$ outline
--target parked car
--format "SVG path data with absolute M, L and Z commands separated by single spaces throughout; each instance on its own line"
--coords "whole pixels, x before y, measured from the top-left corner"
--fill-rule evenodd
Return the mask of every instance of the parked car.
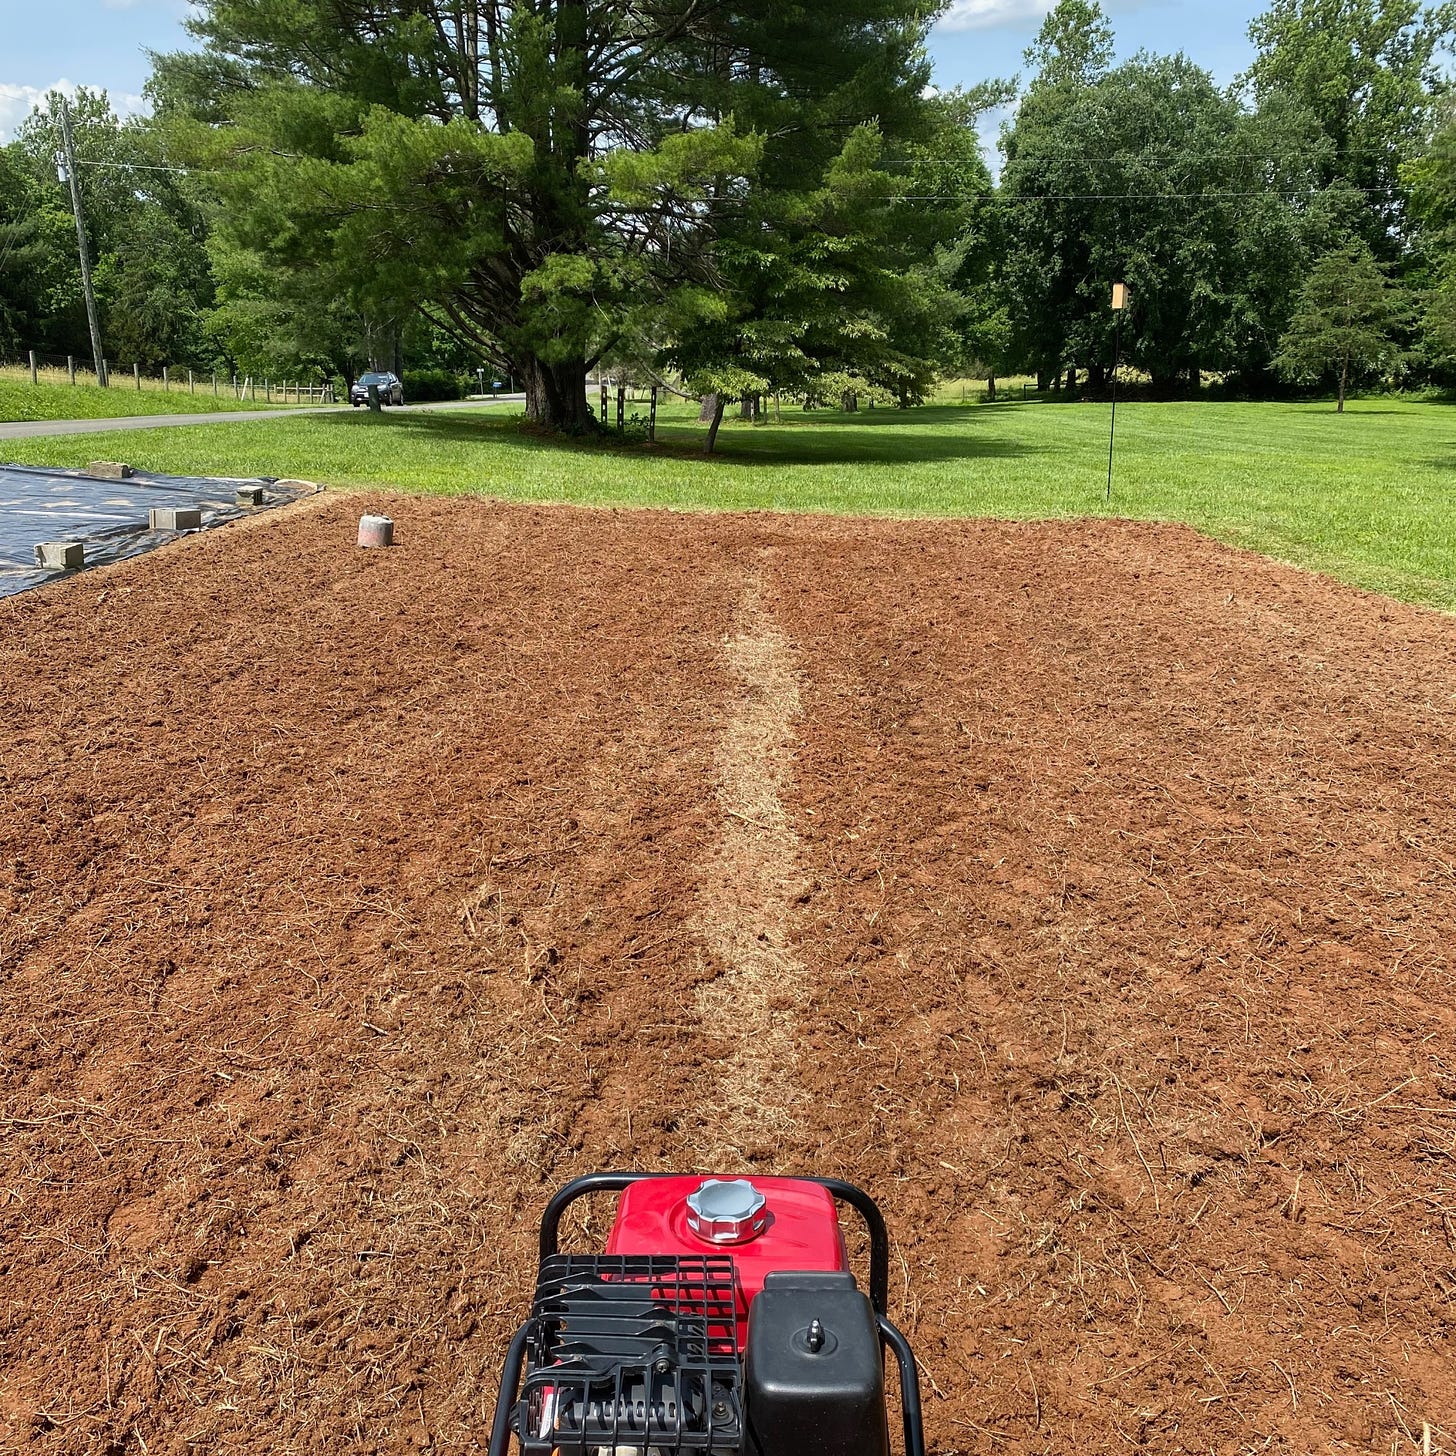
M 362 375 L 350 388 L 349 396 L 351 405 L 356 408 L 368 403 L 370 385 L 377 386 L 381 405 L 404 405 L 404 393 L 402 383 L 393 372 L 372 371 Z

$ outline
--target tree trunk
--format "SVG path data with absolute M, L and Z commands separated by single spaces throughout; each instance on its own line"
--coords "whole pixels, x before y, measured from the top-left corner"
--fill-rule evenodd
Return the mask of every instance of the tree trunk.
M 1105 388 L 1107 380 L 1107 369 L 1105 365 L 1100 363 L 1089 364 L 1088 373 L 1088 385 L 1091 390 L 1098 392 Z
M 752 395 L 744 395 L 740 403 L 740 418 L 751 421 L 755 415 L 756 397 Z
M 584 361 L 573 361 L 562 364 L 550 364 L 527 354 L 520 362 L 526 396 L 526 418 L 534 424 L 567 434 L 587 434 L 600 427 L 587 403 L 587 368 Z
M 1066 390 L 1069 395 L 1075 395 L 1077 388 L 1078 378 L 1076 366 L 1074 365 L 1068 367 L 1066 375 Z
M 699 423 L 711 423 L 716 416 L 721 416 L 721 408 L 719 395 L 715 393 L 709 393 L 702 398 L 699 419 Z
M 714 450 L 718 432 L 722 422 L 726 402 L 721 394 L 716 394 L 708 397 L 714 401 L 714 409 L 709 428 L 705 449 L 705 454 L 712 454 Z
M 1349 355 L 1347 351 L 1342 359 L 1342 364 L 1340 380 L 1337 413 L 1343 413 L 1345 409 L 1346 394 L 1349 369 Z
M 987 391 L 987 402 L 992 403 L 996 402 L 997 390 L 997 383 L 995 374 L 988 374 Z
M 1045 368 L 1039 366 L 1037 370 L 1037 392 L 1045 392 L 1050 388 L 1051 372 Z

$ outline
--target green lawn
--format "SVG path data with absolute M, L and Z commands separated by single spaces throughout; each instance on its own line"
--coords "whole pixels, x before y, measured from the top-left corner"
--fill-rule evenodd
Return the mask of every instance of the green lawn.
M 214 398 L 209 380 L 198 379 L 196 393 L 189 393 L 184 379 L 165 392 L 155 381 L 144 380 L 142 390 L 137 390 L 130 376 L 117 375 L 111 388 L 103 389 L 95 385 L 42 382 L 32 385 L 27 377 L 0 376 L 0 422 L 103 418 L 276 408 L 261 401 L 237 401 L 224 389 Z
M 503 412 L 333 416 L 183 428 L 135 434 L 0 442 L 0 456 L 36 463 L 73 465 L 100 456 L 182 473 L 295 475 L 335 485 L 597 504 L 947 516 L 1037 518 L 1111 515 L 1184 521 L 1219 538 L 1403 598 L 1456 609 L 1456 517 L 1451 498 L 1456 466 L 1456 408 L 1431 402 L 1356 401 L 1342 418 L 1328 404 L 1136 403 L 1119 407 L 1117 470 L 1111 507 L 1105 505 L 1108 409 L 1104 404 L 942 405 L 905 413 L 882 409 L 854 416 L 786 411 L 782 425 L 725 424 L 718 459 L 700 457 L 701 430 L 685 405 L 665 410 L 656 449 L 563 444 L 534 438 Z

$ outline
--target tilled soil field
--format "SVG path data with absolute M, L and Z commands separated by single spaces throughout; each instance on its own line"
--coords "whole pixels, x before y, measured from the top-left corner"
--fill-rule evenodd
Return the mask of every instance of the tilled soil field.
M 569 1175 L 618 1166 L 832 1173 L 875 1192 L 893 1226 L 894 1313 L 921 1356 L 932 1449 L 950 1453 L 1456 1451 L 1456 624 L 1164 528 L 715 517 L 330 497 L 0 604 L 0 1449 L 55 1453 L 483 1451 L 503 1346 L 528 1304 L 540 1205 Z M 398 547 L 358 553 L 351 534 L 362 508 L 396 516 Z

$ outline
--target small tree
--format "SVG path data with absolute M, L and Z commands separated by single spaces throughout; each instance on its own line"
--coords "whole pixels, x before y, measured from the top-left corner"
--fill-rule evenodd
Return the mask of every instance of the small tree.
M 1275 361 L 1276 370 L 1289 379 L 1315 380 L 1334 370 L 1340 379 L 1337 412 L 1343 413 L 1352 370 L 1362 372 L 1395 363 L 1402 355 L 1393 337 L 1405 311 L 1401 300 L 1365 243 L 1354 241 L 1326 255 L 1313 267 Z

